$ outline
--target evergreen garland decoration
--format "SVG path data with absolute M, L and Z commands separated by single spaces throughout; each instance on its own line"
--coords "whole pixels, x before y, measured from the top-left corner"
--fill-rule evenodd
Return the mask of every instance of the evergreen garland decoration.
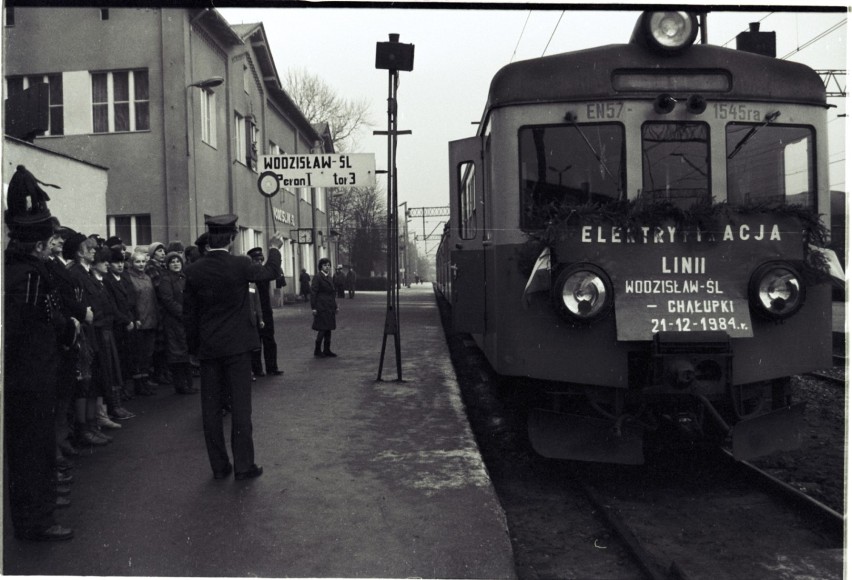
M 518 264 L 525 276 L 529 275 L 537 257 L 545 247 L 553 247 L 564 238 L 569 227 L 580 225 L 604 225 L 616 227 L 626 231 L 637 231 L 642 227 L 654 228 L 674 224 L 680 229 L 698 229 L 703 232 L 719 232 L 734 221 L 733 216 L 740 215 L 769 214 L 775 216 L 796 218 L 802 226 L 804 250 L 803 272 L 808 283 L 820 283 L 829 279 L 827 262 L 824 255 L 810 247 L 824 248 L 828 246 L 829 232 L 816 213 L 802 205 L 782 205 L 774 203 L 731 205 L 726 202 L 715 203 L 698 203 L 687 209 L 683 209 L 669 202 L 650 201 L 640 197 L 632 200 L 618 200 L 577 204 L 552 202 L 544 206 L 538 207 L 528 214 L 532 222 L 546 224 L 543 229 L 527 232 L 529 239 L 518 258 Z

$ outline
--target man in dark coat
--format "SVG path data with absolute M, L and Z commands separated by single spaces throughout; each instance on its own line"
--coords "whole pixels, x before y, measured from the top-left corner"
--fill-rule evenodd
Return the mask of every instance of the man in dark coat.
M 270 240 L 269 258 L 265 265 L 254 264 L 248 257 L 231 255 L 229 249 L 237 234 L 236 215 L 224 215 L 208 219 L 208 251 L 204 258 L 187 267 L 184 297 L 184 317 L 189 353 L 197 355 L 201 365 L 201 391 L 203 427 L 210 464 L 216 479 L 226 478 L 233 470 L 237 480 L 253 478 L 262 474 L 262 468 L 255 464 L 251 414 L 251 351 L 260 345 L 257 331 L 250 318 L 249 287 L 250 282 L 273 280 L 282 275 L 280 249 L 283 244 L 283 235 L 275 234 Z M 231 435 L 233 458 L 233 466 L 229 460 L 224 434 L 221 407 L 223 389 L 231 389 L 232 421 Z
M 357 276 L 353 268 L 350 266 L 346 275 L 346 287 L 348 291 L 348 296 L 351 300 L 354 298 Z
M 330 350 L 331 333 L 336 327 L 336 313 L 338 309 L 336 298 L 337 293 L 330 275 L 330 261 L 326 258 L 321 258 L 318 263 L 319 272 L 313 278 L 311 282 L 311 305 L 313 317 L 312 329 L 318 331 L 315 343 L 314 357 L 336 357 L 337 355 Z
M 345 289 L 346 277 L 343 271 L 343 265 L 338 265 L 334 274 L 332 278 L 333 284 L 337 294 L 337 297 L 341 298 L 345 298 Z
M 20 539 L 35 541 L 67 540 L 73 537 L 73 531 L 58 524 L 53 517 L 57 506 L 56 483 L 56 450 L 54 409 L 60 344 L 72 345 L 79 324 L 62 312 L 60 296 L 52 286 L 46 263 L 49 253 L 48 240 L 54 232 L 49 210 L 36 214 L 6 215 L 11 240 L 5 254 L 3 283 L 4 287 L 4 413 L 7 472 L 10 514 L 15 536 Z
M 255 283 L 258 293 L 262 320 L 262 324 L 258 331 L 262 348 L 266 375 L 282 375 L 283 371 L 279 371 L 277 360 L 277 345 L 275 338 L 273 315 L 270 296 L 270 281 L 261 281 Z M 248 254 L 254 263 L 261 265 L 265 262 L 262 248 L 258 247 L 249 250 Z M 255 373 L 262 377 L 264 373 Z

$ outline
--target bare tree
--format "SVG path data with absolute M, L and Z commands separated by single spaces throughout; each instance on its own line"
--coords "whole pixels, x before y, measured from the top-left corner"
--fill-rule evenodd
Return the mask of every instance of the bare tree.
M 327 83 L 318 76 L 303 68 L 288 69 L 283 81 L 285 90 L 312 124 L 328 122 L 334 146 L 337 151 L 354 151 L 357 145 L 357 136 L 360 131 L 374 125 L 369 116 L 370 104 L 366 99 L 349 100 L 342 97 Z

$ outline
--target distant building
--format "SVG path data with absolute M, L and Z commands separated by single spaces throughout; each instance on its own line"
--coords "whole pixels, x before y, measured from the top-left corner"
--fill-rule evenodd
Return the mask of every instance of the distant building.
M 4 34 L 5 73 L 4 99 L 40 82 L 49 84 L 49 129 L 34 141 L 39 147 L 90 161 L 109 169 L 105 216 L 92 216 L 92 223 L 103 224 L 103 236 L 118 235 L 128 246 L 175 240 L 190 244 L 204 231 L 205 216 L 238 213 L 241 231 L 234 250 L 240 254 L 255 246 L 266 247 L 267 239 L 277 230 L 291 241 L 282 248 L 289 293 L 298 286 L 295 278 L 302 267 L 312 272 L 318 259 L 329 255 L 328 191 L 320 188 L 283 189 L 275 198 L 264 198 L 257 189 L 257 164 L 260 154 L 334 152 L 330 140 L 310 123 L 282 87 L 262 23 L 230 26 L 215 9 L 6 7 Z

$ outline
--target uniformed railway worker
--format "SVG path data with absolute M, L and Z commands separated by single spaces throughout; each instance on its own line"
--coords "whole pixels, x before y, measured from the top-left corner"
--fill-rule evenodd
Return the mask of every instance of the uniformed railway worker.
M 54 223 L 47 209 L 37 214 L 7 215 L 11 241 L 6 251 L 4 269 L 4 414 L 10 514 L 15 536 L 20 539 L 36 541 L 68 540 L 73 536 L 73 531 L 57 523 L 53 515 L 57 505 L 55 420 L 56 388 L 60 344 L 72 345 L 79 324 L 62 314 L 60 297 L 52 287 L 46 263 L 49 254 L 48 239 L 52 236 Z
M 229 249 L 237 233 L 237 215 L 223 215 L 208 219 L 208 250 L 205 257 L 187 267 L 184 300 L 184 320 L 190 353 L 196 354 L 201 364 L 201 392 L 203 428 L 210 463 L 215 479 L 223 479 L 233 471 L 237 480 L 253 478 L 262 475 L 262 467 L 255 464 L 251 414 L 251 351 L 259 347 L 258 333 L 250 318 L 249 301 L 249 283 L 276 279 L 282 275 L 280 248 L 283 244 L 283 235 L 275 234 L 270 240 L 269 258 L 265 264 L 255 264 L 246 256 L 231 256 Z M 233 466 L 229 459 L 225 441 L 221 405 L 223 389 L 230 389 L 231 395 Z
M 270 294 L 270 281 L 260 281 L 256 283 L 263 324 L 259 330 L 259 334 L 262 348 L 265 367 L 265 373 L 255 373 L 260 376 L 265 375 L 282 375 L 283 371 L 279 370 L 277 359 L 277 344 L 275 340 L 275 333 Z M 248 254 L 254 263 L 263 265 L 264 259 L 263 248 L 258 247 L 249 250 Z

